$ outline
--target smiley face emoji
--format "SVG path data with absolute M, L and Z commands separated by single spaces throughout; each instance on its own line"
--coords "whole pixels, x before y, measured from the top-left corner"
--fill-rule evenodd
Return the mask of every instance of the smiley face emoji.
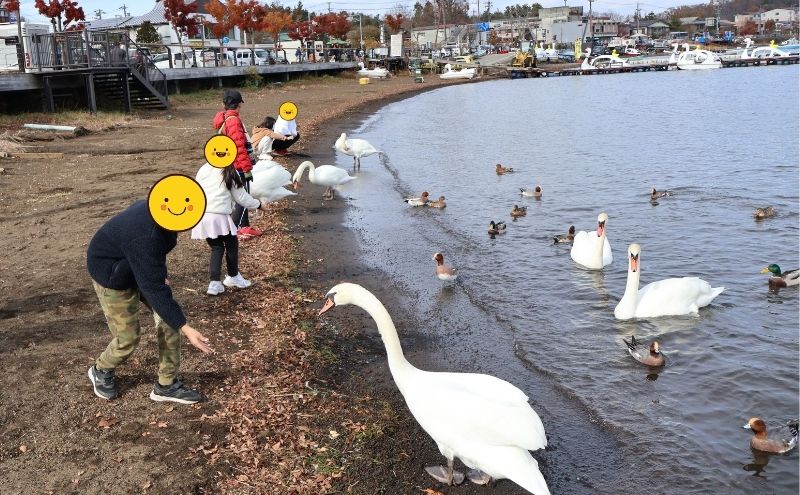
M 206 161 L 211 165 L 218 168 L 224 168 L 230 165 L 235 161 L 237 154 L 237 147 L 234 141 L 229 137 L 225 135 L 215 135 L 208 140 L 204 148 L 204 153 Z
M 206 207 L 206 196 L 201 186 L 192 178 L 184 175 L 174 174 L 162 178 L 151 188 L 148 198 L 148 208 L 152 218 L 159 226 L 167 230 L 178 232 L 188 230 L 194 227 L 204 215 Z
M 298 109 L 296 105 L 292 101 L 288 101 L 281 104 L 279 108 L 279 114 L 284 120 L 289 121 L 293 120 L 297 117 Z

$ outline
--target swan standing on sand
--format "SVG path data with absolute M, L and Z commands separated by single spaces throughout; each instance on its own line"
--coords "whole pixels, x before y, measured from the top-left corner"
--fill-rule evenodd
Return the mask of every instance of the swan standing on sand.
M 357 284 L 344 283 L 335 286 L 327 293 L 325 305 L 320 311 L 320 315 L 337 306 L 352 304 L 364 309 L 374 319 L 385 346 L 390 372 L 411 413 L 420 425 L 435 440 L 440 452 L 448 459 L 448 466 L 426 467 L 426 471 L 441 482 L 451 484 L 463 481 L 463 474 L 453 471 L 453 462 L 456 457 L 473 470 L 469 474 L 469 480 L 483 485 L 494 479 L 510 479 L 534 495 L 550 495 L 549 490 L 536 461 L 528 451 L 546 448 L 547 442 L 542 421 L 528 403 L 528 397 L 512 384 L 490 375 L 469 373 L 431 372 L 417 369 L 404 357 L 397 331 L 387 310 L 373 294 Z
M 350 176 L 346 170 L 330 165 L 323 165 L 316 168 L 311 161 L 303 161 L 293 176 L 293 182 L 298 184 L 305 170 L 309 169 L 308 177 L 311 183 L 318 185 L 322 185 L 327 187 L 322 199 L 332 200 L 335 199 L 335 188 L 341 185 L 356 179 L 356 177 Z
M 380 154 L 382 152 L 378 150 L 367 141 L 362 139 L 346 139 L 346 133 L 342 133 L 335 143 L 334 148 L 343 153 L 349 156 L 353 156 L 353 165 L 354 169 L 360 170 L 360 161 L 361 157 L 369 156 L 376 153 Z
M 292 176 L 285 168 L 274 162 L 270 163 L 264 160 L 260 160 L 252 169 L 253 179 L 250 185 L 250 192 L 254 197 L 265 198 L 271 202 L 290 196 L 297 194 L 282 187 L 292 185 Z
M 635 318 L 647 318 L 693 314 L 698 314 L 699 308 L 706 306 L 715 298 L 724 291 L 724 287 L 712 288 L 709 283 L 697 277 L 670 278 L 651 283 L 639 290 L 640 268 L 640 255 L 641 249 L 638 244 L 631 244 L 628 249 L 629 263 L 627 283 L 624 295 L 614 310 L 615 319 L 625 320 Z
M 593 232 L 580 231 L 574 236 L 573 243 L 570 254 L 572 259 L 577 263 L 585 268 L 592 270 L 601 270 L 603 267 L 612 263 L 613 259 L 610 245 L 606 237 L 606 224 L 609 216 L 605 213 L 601 213 L 597 219 L 597 227 L 596 234 Z

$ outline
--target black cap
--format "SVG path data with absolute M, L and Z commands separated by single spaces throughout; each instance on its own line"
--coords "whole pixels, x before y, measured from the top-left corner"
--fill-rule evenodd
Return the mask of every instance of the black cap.
M 243 103 L 243 99 L 239 91 L 231 89 L 225 89 L 223 97 L 223 103 L 226 105 L 241 103 Z

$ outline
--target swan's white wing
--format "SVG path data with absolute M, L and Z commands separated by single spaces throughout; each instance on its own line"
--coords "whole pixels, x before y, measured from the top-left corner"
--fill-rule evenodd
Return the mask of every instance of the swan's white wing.
M 297 194 L 282 187 L 281 187 L 267 191 L 262 196 L 258 196 L 259 199 L 262 198 L 266 199 L 268 202 L 272 202 L 277 201 L 286 197 L 295 195 Z
M 253 179 L 250 185 L 250 195 L 256 198 L 263 197 L 267 197 L 270 191 L 291 184 L 292 176 L 287 170 L 280 166 L 274 166 L 267 168 L 253 168 Z
M 696 314 L 699 307 L 706 306 L 718 295 L 722 292 L 725 288 L 713 288 L 705 281 L 696 277 L 683 277 L 666 279 L 651 283 L 639 290 L 636 311 L 636 316 L 640 318 L 675 315 Z
M 527 396 L 514 386 L 498 378 L 487 375 L 451 373 L 420 372 L 409 385 L 401 390 L 412 413 L 423 428 L 439 443 L 454 448 L 466 437 L 469 441 L 487 445 L 504 446 L 514 446 L 530 450 L 546 447 L 546 439 L 543 425 L 539 417 L 527 402 Z
M 611 264 L 613 260 L 613 258 L 610 244 L 606 236 L 604 240 L 603 255 L 603 266 Z
M 368 156 L 375 153 L 380 152 L 372 145 L 367 141 L 363 139 L 348 139 L 347 142 L 348 146 L 359 156 Z
M 355 179 L 355 177 L 349 175 L 346 170 L 330 165 L 323 165 L 316 168 L 312 182 L 320 185 L 331 186 L 336 186 L 350 181 Z
M 572 247 L 570 253 L 572 260 L 580 264 L 584 264 L 583 262 L 586 258 L 586 253 L 590 252 L 593 245 L 592 241 L 588 232 L 584 231 L 580 231 L 575 234 Z

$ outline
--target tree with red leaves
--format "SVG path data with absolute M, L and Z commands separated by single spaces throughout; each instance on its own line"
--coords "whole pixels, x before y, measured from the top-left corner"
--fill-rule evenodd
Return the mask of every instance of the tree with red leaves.
M 72 22 L 85 21 L 85 16 L 83 9 L 79 7 L 77 1 L 65 0 L 50 0 L 47 3 L 43 0 L 35 0 L 35 6 L 42 15 L 50 18 L 54 31 L 59 32 L 61 31 Z
M 20 6 L 20 1 L 18 0 L 6 0 L 4 3 L 0 2 L 8 12 L 18 12 L 19 14 Z
M 338 13 L 329 13 L 315 17 L 314 20 L 317 24 L 317 31 L 325 34 L 331 37 L 344 38 L 349 30 L 351 29 L 351 24 L 347 12 L 340 12 Z
M 240 0 L 237 9 L 237 25 L 245 35 L 245 42 L 247 37 L 246 35 L 261 27 L 262 19 L 265 13 L 264 7 L 256 0 Z
M 260 29 L 266 32 L 272 37 L 276 50 L 279 49 L 279 36 L 281 31 L 288 28 L 292 25 L 292 18 L 291 13 L 283 9 L 272 9 L 268 8 L 265 12 L 261 19 Z
M 197 34 L 200 26 L 198 18 L 190 15 L 195 13 L 198 7 L 197 3 L 192 3 L 188 4 L 183 0 L 163 0 L 165 19 L 172 25 L 174 30 L 177 35 L 181 54 L 182 63 L 185 68 L 185 61 L 182 37 L 184 33 L 188 36 L 193 36 Z
M 290 26 L 287 34 L 292 40 L 301 40 L 301 47 L 307 49 L 308 42 L 315 40 L 319 34 L 315 29 L 315 23 L 312 21 L 301 21 L 295 22 Z
M 402 26 L 406 19 L 403 14 L 398 12 L 394 15 L 388 13 L 385 17 L 385 22 L 388 27 L 393 34 L 395 34 L 402 29 Z
M 226 0 L 224 4 L 221 0 L 210 0 L 205 5 L 206 11 L 217 21 L 214 23 L 209 23 L 209 28 L 214 37 L 218 40 L 221 47 L 223 44 L 223 40 L 238 23 L 237 13 L 237 0 Z

